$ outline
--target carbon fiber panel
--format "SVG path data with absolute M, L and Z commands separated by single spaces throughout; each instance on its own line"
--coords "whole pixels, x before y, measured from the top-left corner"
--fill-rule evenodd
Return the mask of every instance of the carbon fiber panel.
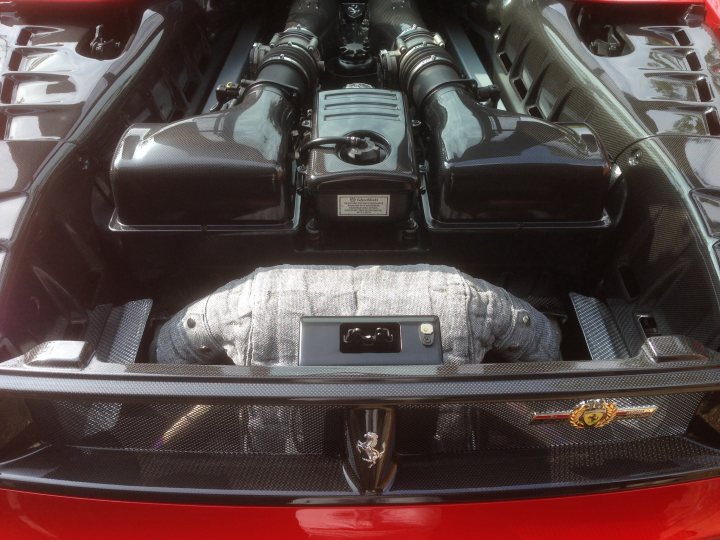
M 498 489 L 511 484 L 519 489 L 550 483 L 557 488 L 563 485 L 577 487 L 611 479 L 641 478 L 644 473 L 639 473 L 637 467 L 650 471 L 670 473 L 679 461 L 701 469 L 717 466 L 718 454 L 707 455 L 707 449 L 681 438 L 660 438 L 645 442 L 630 444 L 609 444 L 601 448 L 589 447 L 577 447 L 569 451 L 564 448 L 549 449 L 539 454 L 531 451 L 509 453 L 498 451 L 487 454 L 474 460 L 465 456 L 431 457 L 419 457 L 400 462 L 393 491 L 398 494 L 410 494 L 428 485 L 439 492 L 450 489 L 475 490 Z
M 99 360 L 113 363 L 130 364 L 135 361 L 141 342 L 146 325 L 153 303 L 150 299 L 131 301 L 124 305 L 112 309 L 108 315 L 97 343 L 96 355 Z
M 714 187 L 717 168 L 717 138 L 720 127 L 718 78 L 714 75 L 720 65 L 720 51 L 717 40 L 706 27 L 683 20 L 684 6 L 657 7 L 584 5 L 564 1 L 544 0 L 537 2 L 510 2 L 503 5 L 495 53 L 496 82 L 502 89 L 503 101 L 513 109 L 558 122 L 588 122 L 614 158 L 623 175 L 618 187 L 626 190 L 626 199 L 613 240 L 617 243 L 604 276 L 604 295 L 613 302 L 628 302 L 628 310 L 612 308 L 631 354 L 639 348 L 633 316 L 647 314 L 655 319 L 660 334 L 686 334 L 715 349 L 720 343 L 720 317 L 717 262 L 710 260 L 707 242 L 716 229 L 713 216 L 720 202 Z M 616 56 L 595 55 L 583 32 L 603 22 L 619 32 L 628 45 Z
M 630 357 L 621 335 L 609 309 L 598 299 L 583 296 L 572 292 L 570 297 L 592 360 L 607 360 Z
M 717 101 L 712 99 L 711 87 L 717 91 L 717 80 L 712 74 L 720 55 L 711 34 L 701 26 L 693 27 L 679 21 L 680 9 L 677 17 L 655 10 L 644 18 L 659 24 L 625 24 L 635 14 L 630 7 L 625 17 L 618 10 L 613 21 L 612 11 L 602 8 L 584 18 L 609 16 L 608 24 L 617 23 L 629 45 L 630 53 L 611 57 L 594 55 L 578 34 L 579 8 L 574 2 L 544 0 L 540 2 L 508 2 L 503 5 L 502 23 L 495 55 L 496 81 L 501 87 L 504 101 L 519 110 L 554 121 L 569 122 L 586 122 L 594 128 L 611 154 L 615 156 L 635 140 L 658 133 L 681 133 L 689 135 L 717 134 Z M 698 84 L 707 85 L 710 98 L 698 91 Z
M 339 452 L 342 441 L 332 441 L 325 436 L 326 430 L 341 435 L 343 431 L 341 408 L 329 406 L 280 406 L 276 407 L 166 404 L 144 405 L 58 401 L 54 402 L 31 402 L 31 406 L 47 440 L 57 444 L 118 449 L 236 454 L 307 455 L 333 454 Z
M 621 243 L 620 249 L 613 262 L 614 268 L 624 265 L 638 285 L 633 310 L 635 314 L 650 314 L 655 318 L 660 334 L 687 335 L 714 349 L 720 344 L 720 315 L 718 287 L 710 257 L 714 255 L 702 237 L 701 224 L 694 220 L 678 193 L 687 192 L 689 179 L 694 178 L 693 167 L 675 165 L 674 152 L 668 153 L 667 141 L 674 141 L 682 148 L 692 140 L 678 137 L 648 139 L 634 144 L 621 154 L 617 159 L 629 187 L 626 212 L 618 233 Z M 621 284 L 621 293 L 626 296 L 628 284 Z M 611 278 L 608 283 L 613 287 Z
M 634 356 L 638 354 L 643 343 L 644 337 L 640 331 L 634 315 L 632 305 L 620 299 L 611 299 L 607 299 L 607 304 L 612 314 L 631 356 Z
M 137 495 L 145 490 L 161 491 L 164 487 L 170 492 L 185 488 L 199 495 L 200 490 L 234 490 L 255 493 L 284 493 L 291 492 L 309 494 L 320 491 L 323 495 L 343 494 L 348 495 L 352 493 L 336 458 L 316 456 L 268 456 L 206 455 L 148 451 L 111 451 L 100 449 L 82 449 L 52 446 L 30 455 L 17 462 L 0 463 L 1 482 L 11 482 L 13 476 L 20 477 L 35 474 L 38 468 L 43 467 L 46 473 L 39 483 L 56 482 L 87 485 L 107 484 L 115 490 L 130 487 Z
M 69 401 L 30 401 L 33 414 L 48 442 L 72 446 L 117 449 L 235 454 L 308 455 L 335 455 L 343 449 L 345 406 L 259 406 L 157 404 L 153 405 L 116 404 Z M 577 407 L 578 401 L 565 400 L 444 405 L 403 405 L 398 407 L 397 436 L 397 453 L 452 453 L 504 448 L 529 448 L 633 441 L 662 436 L 680 435 L 684 433 L 702 397 L 700 393 L 613 399 L 619 408 L 654 405 L 659 408 L 651 417 L 637 419 L 620 419 L 601 429 L 576 429 L 566 420 L 533 424 L 533 413 L 569 412 Z
M 568 492 L 602 490 L 650 484 L 654 485 L 715 475 L 720 471 L 720 452 L 677 436 L 625 444 L 614 443 L 600 447 L 569 447 L 535 450 L 497 450 L 480 454 L 404 457 L 399 460 L 394 485 L 381 496 L 362 496 L 347 482 L 340 459 L 305 456 L 242 457 L 222 455 L 202 456 L 164 452 L 134 452 L 48 447 L 20 459 L 0 464 L 0 484 L 10 488 L 81 493 L 86 496 L 159 500 L 221 501 L 237 504 L 240 496 L 244 504 L 312 504 L 407 503 L 410 496 L 414 502 L 438 502 L 438 497 L 461 500 L 548 496 Z
M 704 360 L 697 359 L 668 362 L 661 365 L 639 358 L 621 363 L 616 361 L 513 364 L 484 364 L 469 366 L 395 366 L 359 368 L 242 368 L 235 366 L 159 366 L 148 364 L 135 364 L 129 369 L 124 366 L 97 362 L 88 372 L 75 373 L 22 368 L 17 366 L 0 368 L 0 389 L 8 395 L 27 398 L 96 399 L 111 401 L 131 400 L 150 403 L 160 400 L 189 403 L 217 402 L 252 404 L 286 404 L 293 400 L 345 404 L 424 402 L 466 402 L 476 400 L 509 400 L 551 398 L 585 399 L 610 395 L 646 395 L 663 391 L 667 393 L 705 391 L 718 385 L 720 369 Z M 308 385 L 308 376 L 316 379 Z

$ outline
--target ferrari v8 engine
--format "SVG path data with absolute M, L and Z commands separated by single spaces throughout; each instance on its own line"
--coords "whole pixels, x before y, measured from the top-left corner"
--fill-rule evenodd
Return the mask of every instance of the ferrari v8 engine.
M 308 246 L 323 248 L 323 235 L 333 230 L 331 223 L 386 225 L 373 233 L 401 249 L 417 237 L 421 212 L 429 229 L 440 229 L 458 222 L 479 230 L 499 222 L 519 226 L 552 223 L 557 231 L 565 223 L 592 229 L 608 224 L 604 211 L 611 169 L 602 146 L 590 129 L 582 125 L 560 126 L 537 118 L 495 109 L 487 90 L 475 87 L 446 48 L 442 36 L 427 29 L 414 2 L 340 4 L 330 0 L 294 3 L 284 30 L 274 35 L 267 45 L 256 44 L 251 52 L 249 78 L 219 87 L 217 111 L 164 126 L 133 126 L 121 140 L 113 163 L 112 178 L 117 212 L 112 225 L 115 230 L 155 230 L 159 227 L 221 227 L 259 232 L 283 228 L 294 232 L 305 222 Z M 379 59 L 380 78 L 363 70 L 345 70 L 349 48 L 370 51 Z M 334 14 L 339 22 L 334 30 L 326 25 Z M 347 248 L 342 237 L 332 249 Z M 407 233 L 399 245 L 398 228 Z
M 495 109 L 491 91 L 471 84 L 439 35 L 427 29 L 413 1 L 359 3 L 349 7 L 331 0 L 295 1 L 283 31 L 251 49 L 249 78 L 218 87 L 215 111 L 162 126 L 132 125 L 118 145 L 111 172 L 116 207 L 113 228 L 117 231 L 197 230 L 218 233 L 262 234 L 293 233 L 295 249 L 306 252 L 374 249 L 401 252 L 424 249 L 426 232 L 454 233 L 457 225 L 480 232 L 498 227 L 551 229 L 560 235 L 608 226 L 604 210 L 611 171 L 606 154 L 591 130 L 583 125 L 562 126 L 525 115 Z M 327 276 L 314 298 L 301 301 L 316 316 L 433 315 L 430 305 L 414 303 L 387 313 L 413 295 L 413 278 L 422 275 L 418 267 L 400 266 L 360 285 L 356 274 L 333 266 L 323 274 L 319 265 L 313 271 L 280 273 L 273 288 L 279 291 L 288 283 L 308 281 L 308 275 Z M 513 307 L 523 301 L 481 282 L 487 290 L 473 309 L 457 308 L 469 320 L 483 312 L 508 312 L 500 322 L 489 316 L 479 327 L 497 327 L 476 351 L 462 356 L 453 345 L 443 347 L 446 363 L 482 362 L 487 351 L 514 361 L 547 360 L 560 355 L 554 325 L 544 314 L 534 311 L 524 320 Z M 255 338 L 241 337 L 215 350 L 191 331 L 180 347 L 168 341 L 186 331 L 186 318 L 177 314 L 158 335 L 158 360 L 216 362 L 229 350 L 261 347 Z M 270 332 L 276 320 L 288 322 L 283 342 L 290 353 L 252 358 L 252 363 L 295 362 L 301 347 L 296 317 L 280 309 L 273 318 L 253 318 L 255 332 Z M 243 314 L 263 313 L 256 294 L 240 286 L 238 295 L 249 300 L 248 308 L 216 310 L 201 327 L 240 327 Z M 332 299 L 338 297 L 339 275 L 347 277 L 350 297 L 387 300 L 342 309 Z M 366 51 L 351 58 L 365 65 L 367 49 L 379 60 L 379 76 L 362 69 L 347 69 L 349 49 Z M 446 340 L 464 342 L 475 338 L 469 324 L 449 332 L 450 316 L 439 322 Z M 393 334 L 395 321 L 360 336 L 370 343 Z M 221 294 L 230 284 L 200 303 L 227 305 Z M 325 24 L 333 13 L 339 22 L 334 30 Z M 236 364 L 251 362 L 241 355 L 229 356 Z M 538 344 L 553 343 L 549 349 L 538 353 Z M 516 352 L 502 350 L 507 340 Z M 437 271 L 429 281 L 442 282 Z M 390 276 L 405 276 L 395 284 Z M 442 311 L 440 299 L 433 306 Z

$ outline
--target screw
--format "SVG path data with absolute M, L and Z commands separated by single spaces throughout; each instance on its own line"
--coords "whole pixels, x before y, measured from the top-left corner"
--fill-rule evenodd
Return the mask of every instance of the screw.
M 632 152 L 632 153 L 628 161 L 628 163 L 632 166 L 637 166 L 642 158 L 642 154 L 641 150 L 637 149 Z

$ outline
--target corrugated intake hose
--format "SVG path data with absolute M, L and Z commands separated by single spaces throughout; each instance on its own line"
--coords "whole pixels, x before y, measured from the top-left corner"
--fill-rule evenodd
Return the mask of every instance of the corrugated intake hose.
M 444 363 L 450 364 L 480 363 L 490 349 L 505 361 L 547 361 L 560 359 L 560 331 L 550 320 L 525 302 L 512 296 L 505 290 L 446 266 L 417 265 L 413 266 L 282 266 L 257 270 L 248 276 L 230 283 L 179 312 L 160 329 L 155 344 L 156 360 L 161 363 L 211 364 L 227 356 L 237 365 L 298 365 L 300 318 L 304 316 L 372 316 L 437 315 L 440 322 Z

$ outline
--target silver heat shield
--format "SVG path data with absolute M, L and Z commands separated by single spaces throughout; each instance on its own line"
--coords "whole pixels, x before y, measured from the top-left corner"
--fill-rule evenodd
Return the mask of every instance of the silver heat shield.
M 300 318 L 304 316 L 401 316 L 436 315 L 440 322 L 444 364 L 480 363 L 489 350 L 496 351 L 504 361 L 539 361 L 560 360 L 560 332 L 555 324 L 524 301 L 514 297 L 503 289 L 466 275 L 451 267 L 427 265 L 350 267 L 346 266 L 286 266 L 258 269 L 244 278 L 229 283 L 208 296 L 191 304 L 173 317 L 159 331 L 156 342 L 156 358 L 159 363 L 213 363 L 226 354 L 237 365 L 298 365 Z

